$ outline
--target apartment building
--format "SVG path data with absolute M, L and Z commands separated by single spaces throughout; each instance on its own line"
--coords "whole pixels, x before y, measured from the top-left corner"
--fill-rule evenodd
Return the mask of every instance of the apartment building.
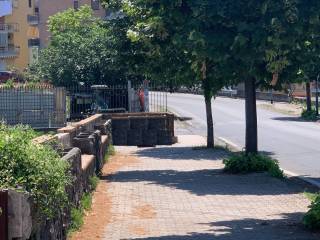
M 84 5 L 89 5 L 93 9 L 95 16 L 105 18 L 106 14 L 105 9 L 101 5 L 99 0 L 38 0 L 39 18 L 39 33 L 40 37 L 41 49 L 47 46 L 50 39 L 50 34 L 48 30 L 47 24 L 49 17 L 59 12 L 72 8 L 76 9 Z
M 23 71 L 28 65 L 37 60 L 40 44 L 39 40 L 38 21 L 37 9 L 35 6 L 35 0 L 0 0 L 0 70 L 7 70 L 13 68 Z

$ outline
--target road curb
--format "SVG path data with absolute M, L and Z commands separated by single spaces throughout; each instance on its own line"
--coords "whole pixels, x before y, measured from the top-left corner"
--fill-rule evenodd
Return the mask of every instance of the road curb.
M 301 176 L 299 174 L 283 169 L 281 169 L 288 178 L 300 184 L 306 185 L 309 187 L 314 188 L 318 190 L 320 190 L 320 182 Z M 215 143 L 219 146 L 226 148 L 230 151 L 233 152 L 240 152 L 244 150 L 244 149 L 239 146 L 231 141 L 222 137 L 216 137 L 215 139 Z M 168 111 L 174 114 L 176 120 L 183 121 L 184 117 L 183 117 L 179 114 L 170 108 L 168 108 Z M 187 123 L 191 126 L 193 125 L 188 122 L 189 121 L 185 121 Z
M 284 172 L 284 175 L 288 177 L 288 178 L 297 182 L 301 184 L 303 184 L 313 188 L 316 188 L 318 191 L 320 188 L 320 182 L 314 181 L 316 180 L 309 179 L 298 174 L 284 169 L 280 169 Z M 225 147 L 232 152 L 239 152 L 243 150 L 241 147 L 234 143 L 224 138 L 220 137 L 216 138 L 217 142 L 218 145 Z

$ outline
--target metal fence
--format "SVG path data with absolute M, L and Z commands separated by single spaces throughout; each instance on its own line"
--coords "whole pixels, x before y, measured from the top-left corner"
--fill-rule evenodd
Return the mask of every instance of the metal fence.
M 92 114 L 97 113 L 124 112 L 167 112 L 167 95 L 166 88 L 151 86 L 148 84 L 142 84 L 134 85 L 129 83 L 125 85 L 104 85 L 82 86 L 75 86 L 67 87 L 67 117 L 69 120 L 80 119 Z
M 59 128 L 65 126 L 68 121 L 85 118 L 90 115 L 97 113 L 122 112 L 167 112 L 167 87 L 151 86 L 146 83 L 133 85 L 129 83 L 125 85 L 102 85 L 86 86 L 54 87 L 46 85 L 42 85 L 35 87 L 30 87 L 23 85 L 17 87 L 0 86 L 0 121 L 3 121 L 10 125 L 22 124 L 29 125 L 36 129 L 44 129 Z
M 64 88 L 54 88 L 49 86 L 33 87 L 22 86 L 16 87 L 10 87 L 2 86 L 0 89 L 0 120 L 5 122 L 10 125 L 23 124 L 32 126 L 34 128 L 57 128 L 65 126 L 66 122 L 66 92 Z

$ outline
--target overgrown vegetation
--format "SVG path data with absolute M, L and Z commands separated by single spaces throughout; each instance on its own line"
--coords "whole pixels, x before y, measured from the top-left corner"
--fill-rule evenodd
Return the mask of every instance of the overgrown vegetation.
M 92 192 L 90 192 L 84 194 L 81 200 L 80 206 L 77 208 L 75 207 L 71 209 L 71 224 L 68 230 L 69 235 L 79 230 L 83 224 L 84 223 L 83 219 L 83 215 L 84 217 L 86 211 L 90 211 L 91 210 L 92 202 Z M 98 185 L 100 180 L 98 176 L 95 175 L 90 178 L 89 181 L 91 191 L 95 191 Z M 108 150 L 106 154 L 104 159 L 105 163 L 108 161 L 109 157 L 115 154 L 115 149 L 113 145 L 109 145 Z
M 115 149 L 113 145 L 111 143 L 108 148 L 108 150 L 104 159 L 104 163 L 107 163 L 110 157 L 111 155 L 112 157 L 115 153 Z
M 94 190 L 96 189 L 99 182 L 100 181 L 99 177 L 95 176 L 91 176 L 93 177 L 90 177 L 89 181 L 90 187 L 90 189 Z
M 71 210 L 71 225 L 69 226 L 68 233 L 69 235 L 77 231 L 81 228 L 84 223 L 83 216 L 84 218 L 85 212 L 86 212 L 91 210 L 92 206 L 92 192 L 88 192 L 83 195 L 80 202 L 80 206 L 78 208 L 74 207 Z M 99 182 L 99 178 L 96 176 L 94 176 L 89 179 L 90 184 L 90 188 L 93 192 L 96 189 Z
M 83 217 L 84 215 L 85 211 L 89 211 L 91 210 L 92 202 L 92 194 L 90 193 L 85 193 L 82 198 L 81 200 L 80 207 L 78 208 L 72 208 L 71 211 L 71 224 L 69 228 L 68 233 L 71 234 L 74 232 L 78 231 L 84 223 Z
M 301 118 L 308 121 L 314 121 L 318 120 L 318 118 L 316 110 L 312 110 L 308 111 L 309 110 L 304 109 L 301 115 Z
M 64 188 L 70 183 L 69 164 L 61 159 L 57 152 L 49 146 L 43 145 L 37 145 L 32 143 L 32 139 L 38 135 L 28 127 L 23 126 L 9 127 L 0 122 L 0 188 L 19 189 L 30 194 L 39 210 L 40 215 L 47 218 L 52 218 L 58 212 L 63 210 L 69 200 Z
M 316 199 L 319 195 L 319 193 L 305 192 L 304 191 L 304 195 L 312 202 L 316 200 Z
M 303 222 L 306 227 L 310 229 L 320 229 L 320 196 L 319 194 L 315 195 L 313 194 L 312 196 L 313 200 L 309 210 L 307 214 L 304 217 Z
M 265 155 L 257 154 L 247 154 L 243 153 L 239 154 L 235 154 L 226 159 L 225 158 L 223 162 L 225 165 L 224 171 L 234 174 L 243 174 L 257 172 L 268 172 L 271 176 L 279 178 L 283 178 L 284 177 L 283 172 L 280 168 L 278 162 L 275 160 Z

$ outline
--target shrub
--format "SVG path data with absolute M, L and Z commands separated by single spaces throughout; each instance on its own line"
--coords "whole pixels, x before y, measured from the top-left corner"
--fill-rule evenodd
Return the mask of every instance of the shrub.
M 237 154 L 233 155 L 227 159 L 226 158 L 223 162 L 225 165 L 224 171 L 234 174 L 241 174 L 257 172 L 269 172 L 271 176 L 281 178 L 283 177 L 283 172 L 280 168 L 278 162 L 274 160 L 267 156 L 258 154 L 250 154 L 240 153 L 242 154 Z
M 310 121 L 314 121 L 318 120 L 318 116 L 317 115 L 316 110 L 306 111 L 308 110 L 304 109 L 301 115 L 301 119 L 302 118 L 305 120 Z
M 68 199 L 64 188 L 70 183 L 69 164 L 61 159 L 57 152 L 49 146 L 32 144 L 32 139 L 38 135 L 30 128 L 23 126 L 9 127 L 0 122 L 0 188 L 14 189 L 18 189 L 29 193 L 38 209 L 41 216 L 48 218 L 52 218 L 55 214 L 66 206 Z
M 310 209 L 304 217 L 303 222 L 306 227 L 310 229 L 320 229 L 320 195 L 318 195 L 312 203 L 310 207 Z

